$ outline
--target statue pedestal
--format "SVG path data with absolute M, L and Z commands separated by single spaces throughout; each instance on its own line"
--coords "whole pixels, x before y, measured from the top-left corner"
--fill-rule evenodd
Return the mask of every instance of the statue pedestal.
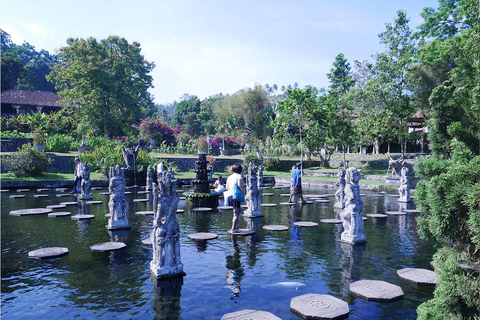
M 110 218 L 108 223 L 109 224 L 105 226 L 109 229 L 107 230 L 118 230 L 127 229 L 131 229 L 131 228 L 128 221 L 122 220 L 111 221 L 111 218 Z
M 364 233 L 360 234 L 356 234 L 356 235 L 344 232 L 344 233 L 341 234 L 341 241 L 345 243 L 354 244 L 366 243 L 366 236 Z

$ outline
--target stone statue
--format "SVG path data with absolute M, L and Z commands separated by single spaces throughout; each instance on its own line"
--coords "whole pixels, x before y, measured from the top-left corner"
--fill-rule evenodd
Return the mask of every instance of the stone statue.
M 126 147 L 122 146 L 122 155 L 125 163 L 127 167 L 127 169 L 135 169 L 135 163 L 138 152 L 140 148 L 139 144 L 137 147 L 133 148 L 134 147 L 126 149 L 124 148 Z
M 400 202 L 411 202 L 410 195 L 409 171 L 408 167 L 404 167 L 401 169 L 400 182 L 400 186 L 398 190 L 400 196 L 398 200 Z
M 259 189 L 264 186 L 263 177 L 263 166 L 259 165 L 258 168 L 258 187 Z
M 207 167 L 208 176 L 208 180 L 212 180 L 213 178 L 213 166 L 210 164 L 208 164 Z
M 346 185 L 345 178 L 345 168 L 341 167 L 339 167 L 337 175 L 338 179 L 335 185 L 339 187 L 335 194 L 336 202 L 334 205 L 335 208 L 339 208 L 343 209 L 344 208 L 344 204 L 345 186 Z
M 90 177 L 90 170 L 89 166 L 87 163 L 83 164 L 81 174 L 82 178 L 81 183 L 81 199 L 84 200 L 92 199 L 92 197 L 90 193 L 91 184 Z
M 342 242 L 354 244 L 357 243 L 364 243 L 366 240 L 366 236 L 363 231 L 364 230 L 363 213 L 363 202 L 360 196 L 360 191 L 358 182 L 361 178 L 360 172 L 355 168 L 352 167 L 346 170 L 345 177 L 346 182 L 345 189 L 345 201 L 344 208 L 340 214 L 344 230 L 341 235 Z
M 146 190 L 152 190 L 153 188 L 153 171 L 151 166 L 150 164 L 147 168 L 146 181 Z
M 175 190 L 176 183 L 173 179 L 174 175 L 170 167 L 162 176 L 158 186 L 159 190 L 159 195 L 154 197 L 156 201 L 154 212 L 154 220 L 153 224 L 154 228 L 150 236 L 153 248 L 153 258 L 150 264 L 150 271 L 158 278 L 165 278 L 179 276 L 184 276 L 183 265 L 181 261 L 180 250 L 180 228 L 176 217 L 176 213 L 179 201 L 179 197 Z
M 404 167 L 408 167 L 409 171 L 409 172 L 413 173 L 413 169 L 412 164 L 407 162 L 403 157 L 403 154 L 402 157 L 396 160 L 389 156 L 389 160 L 388 163 L 389 165 L 388 170 L 392 170 L 392 175 L 395 176 L 400 176 L 401 174 L 401 169 Z
M 110 167 L 109 191 L 110 195 L 110 199 L 108 204 L 111 217 L 109 218 L 107 227 L 109 230 L 116 229 L 130 229 L 129 222 L 127 212 L 127 202 L 125 194 L 125 190 L 126 182 L 124 174 L 124 169 L 118 165 L 114 168 Z
M 257 182 L 257 171 L 254 163 L 250 162 L 248 169 L 248 174 L 246 184 L 247 188 L 245 200 L 246 200 L 247 209 L 244 213 L 244 216 L 257 217 L 261 217 L 260 204 L 260 200 L 261 194 Z

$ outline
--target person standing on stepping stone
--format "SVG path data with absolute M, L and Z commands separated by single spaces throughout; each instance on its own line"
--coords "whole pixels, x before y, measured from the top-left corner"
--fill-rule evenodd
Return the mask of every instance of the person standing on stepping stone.
M 233 206 L 234 214 L 233 218 L 231 231 L 234 233 L 238 233 L 239 229 L 237 225 L 239 216 L 241 212 L 241 202 L 233 198 L 234 189 L 236 188 L 235 185 L 237 186 L 240 192 L 244 195 L 245 193 L 243 189 L 243 180 L 241 174 L 243 169 L 241 165 L 236 162 L 232 167 L 233 174 L 228 177 L 226 184 L 226 188 L 230 195 L 228 203 L 229 203 Z
M 157 177 L 158 181 L 161 181 L 163 173 L 165 170 L 164 171 L 164 166 L 163 162 L 160 162 L 157 166 Z
M 289 203 L 293 203 L 293 200 L 295 196 L 300 196 L 300 198 L 302 202 L 302 205 L 305 201 L 304 202 L 302 192 L 301 177 L 302 174 L 301 169 L 301 163 L 297 163 L 295 167 L 292 172 L 292 177 L 291 179 L 292 183 L 289 201 Z
M 74 172 L 75 177 L 74 181 L 73 190 L 71 193 L 79 193 L 80 191 L 78 187 L 81 183 L 82 179 L 83 163 L 81 162 L 80 161 L 78 157 L 74 160 L 76 164 L 76 166 Z

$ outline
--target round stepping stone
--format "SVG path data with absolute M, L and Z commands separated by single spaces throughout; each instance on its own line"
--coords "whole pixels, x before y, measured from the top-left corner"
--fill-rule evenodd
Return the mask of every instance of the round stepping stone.
M 148 202 L 148 199 L 134 199 L 133 202 L 138 202 L 136 203 L 143 202 Z
M 373 218 L 387 218 L 388 216 L 389 215 L 381 214 L 366 214 L 366 216 Z
M 288 227 L 287 226 L 279 225 L 266 225 L 262 227 L 264 228 L 263 229 L 271 231 L 287 231 L 288 229 Z
M 187 198 L 183 196 L 182 196 L 178 198 L 180 199 L 178 200 L 184 200 Z
M 196 240 L 201 240 L 199 241 L 206 240 L 210 240 L 218 238 L 218 235 L 213 233 L 207 233 L 199 232 L 201 233 L 196 233 L 190 234 L 187 236 L 189 239 Z
M 5 192 L 9 192 L 9 190 L 7 189 L 1 189 L 0 192 L 3 192 L 1 193 Z
M 66 189 L 64 188 L 56 188 L 55 191 L 58 192 L 65 192 Z
M 232 210 L 233 208 L 233 206 L 219 206 L 218 205 L 217 210 Z
M 321 195 L 315 194 L 304 194 L 303 197 L 306 198 L 311 198 L 322 197 Z
M 365 197 L 367 195 L 365 193 L 361 193 L 359 194 L 361 197 Z
M 263 196 L 274 196 L 274 193 L 263 193 Z
M 41 188 L 37 189 L 37 192 L 47 192 L 51 189 L 44 188 Z
M 410 213 L 420 213 L 420 211 L 415 209 L 407 209 L 402 211 L 405 211 L 403 212 Z
M 304 319 L 341 319 L 348 317 L 349 311 L 348 303 L 332 296 L 319 294 L 306 294 L 291 299 L 290 308 L 293 313 Z
M 75 215 L 70 218 L 73 220 L 84 220 L 96 218 L 95 217 L 94 215 L 85 214 L 83 215 Z
M 281 197 L 290 197 L 290 194 L 280 194 Z
M 100 192 L 99 195 L 108 195 L 111 193 L 107 192 Z
M 50 209 L 59 209 L 67 207 L 65 206 L 67 205 L 59 204 L 57 205 L 50 205 L 45 208 Z
M 273 186 L 273 189 L 282 189 L 285 187 L 281 186 Z
M 362 217 L 363 222 L 364 221 L 369 220 L 365 217 Z
M 402 299 L 404 294 L 402 289 L 398 286 L 389 283 L 384 281 L 372 280 L 360 280 L 350 284 L 350 290 L 353 294 L 358 296 L 369 301 L 373 301 L 386 302 Z
M 105 214 L 106 219 L 107 218 L 111 218 L 112 215 L 110 214 Z
M 53 212 L 48 214 L 48 217 L 58 217 L 69 216 L 72 214 L 69 212 Z
M 239 207 L 244 208 L 248 208 L 248 206 L 246 205 L 242 205 Z
M 404 280 L 420 285 L 437 285 L 437 276 L 435 272 L 430 270 L 418 268 L 404 268 L 397 271 L 398 276 Z
M 134 186 L 126 186 L 125 189 L 133 189 L 136 187 Z
M 149 215 L 154 215 L 154 211 L 139 211 L 134 213 L 137 215 L 144 215 L 142 216 Z
M 196 212 L 207 212 L 212 210 L 212 208 L 206 207 L 200 207 L 196 208 L 193 208 L 193 211 Z
M 143 239 L 142 242 L 143 244 L 148 246 L 152 246 L 152 242 L 150 238 L 145 238 L 147 239 Z
M 17 189 L 16 192 L 28 192 L 31 190 L 29 189 Z
M 315 200 L 315 202 L 320 203 L 330 203 L 330 200 L 326 199 L 318 199 L 320 200 Z
M 97 251 L 101 252 L 118 250 L 126 247 L 126 244 L 122 242 L 104 242 L 102 243 L 95 244 L 91 246 L 90 247 L 91 251 Z
M 25 195 L 11 195 L 8 197 L 14 199 L 19 198 L 25 198 Z
M 322 223 L 331 224 L 341 224 L 342 222 L 342 220 L 338 219 L 322 219 L 320 220 Z
M 267 207 L 274 207 L 278 205 L 274 203 L 263 203 L 261 204 L 260 205 L 260 206 Z
M 72 205 L 76 205 L 79 203 L 77 202 L 61 202 L 60 205 L 64 205 L 67 206 Z
M 313 201 L 305 201 L 301 202 L 303 201 L 298 201 L 299 204 L 313 204 Z
M 133 192 L 127 191 L 123 193 L 126 195 L 131 194 Z
M 40 198 L 49 197 L 49 195 L 47 194 L 36 194 L 32 196 L 35 198 Z
M 283 205 L 295 205 L 295 203 L 291 202 L 281 202 L 278 204 Z
M 104 202 L 102 201 L 87 201 L 84 203 L 92 205 L 97 204 L 101 204 Z
M 104 188 L 101 187 L 91 187 L 91 190 L 100 190 Z
M 62 256 L 68 254 L 69 252 L 68 248 L 62 247 L 50 247 L 46 248 L 43 248 L 35 250 L 28 252 L 28 257 L 31 258 L 50 258 Z
M 137 194 L 148 194 L 152 191 L 138 191 Z
M 66 197 L 73 196 L 73 194 L 57 194 L 56 197 Z
M 226 231 L 230 234 L 235 235 L 245 236 L 254 234 L 255 232 L 255 230 L 249 229 L 239 229 L 239 232 L 232 232 L 232 230 L 230 230 Z
M 390 194 L 387 196 L 394 197 L 398 197 L 399 199 L 400 195 L 398 194 Z
M 299 227 L 314 227 L 318 226 L 318 223 L 306 221 L 297 221 L 299 222 L 294 222 L 294 226 Z
M 49 213 L 53 211 L 51 209 L 41 208 L 33 208 L 31 209 L 25 209 L 10 211 L 9 215 L 16 216 L 36 215 L 39 215 Z
M 177 209 L 176 213 L 179 214 L 179 213 L 183 213 L 186 211 L 183 209 Z
M 242 310 L 226 314 L 225 313 L 221 319 L 222 320 L 280 320 L 282 319 L 278 317 L 269 312 L 250 309 L 245 309 L 243 310 Z
M 385 213 L 389 215 L 406 215 L 406 212 L 400 211 L 386 211 Z

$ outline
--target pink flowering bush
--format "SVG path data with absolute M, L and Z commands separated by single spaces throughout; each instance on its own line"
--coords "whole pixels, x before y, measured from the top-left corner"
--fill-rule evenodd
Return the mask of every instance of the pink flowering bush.
M 140 130 L 141 136 L 145 139 L 155 139 L 159 143 L 165 142 L 165 144 L 170 145 L 175 145 L 176 143 L 175 135 L 180 133 L 178 126 L 173 128 L 166 123 L 163 119 L 158 117 L 151 119 L 145 119 L 141 121 L 140 126 Z

